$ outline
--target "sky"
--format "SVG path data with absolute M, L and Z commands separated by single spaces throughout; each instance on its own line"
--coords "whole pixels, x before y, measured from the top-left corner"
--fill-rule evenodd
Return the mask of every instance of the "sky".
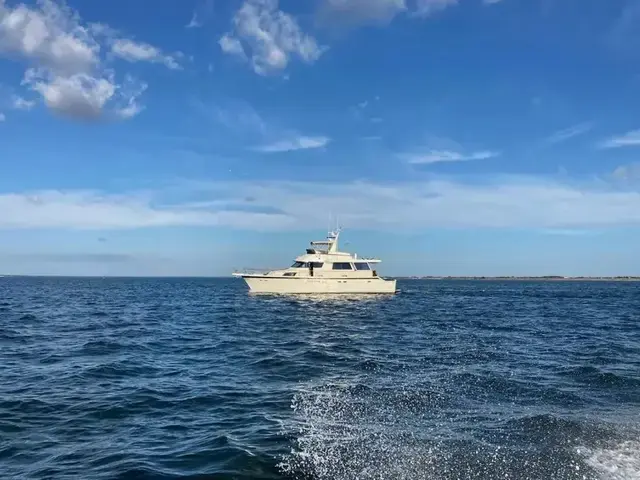
M 381 275 L 640 275 L 640 0 L 192 0 L 147 2 L 123 0 L 105 2 L 0 0 L 0 273 L 50 275 L 229 275 L 234 269 L 285 267 L 336 223 L 342 225 L 341 249 L 382 258 Z

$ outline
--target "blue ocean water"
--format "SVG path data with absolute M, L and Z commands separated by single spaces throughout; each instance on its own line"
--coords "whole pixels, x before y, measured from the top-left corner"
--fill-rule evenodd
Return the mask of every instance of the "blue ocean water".
M 299 297 L 251 296 L 240 279 L 8 278 L 0 278 L 0 476 L 9 479 L 485 479 L 640 479 L 640 283 L 563 282 L 399 281 L 400 294 L 393 296 Z

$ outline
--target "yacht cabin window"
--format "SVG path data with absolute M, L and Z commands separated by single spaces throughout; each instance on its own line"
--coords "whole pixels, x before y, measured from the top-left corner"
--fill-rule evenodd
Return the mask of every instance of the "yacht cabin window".
M 333 263 L 333 270 L 353 270 L 353 269 L 350 263 Z

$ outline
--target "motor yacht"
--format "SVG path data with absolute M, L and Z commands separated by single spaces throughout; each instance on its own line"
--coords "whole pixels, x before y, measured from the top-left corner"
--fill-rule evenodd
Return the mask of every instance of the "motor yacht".
M 328 293 L 333 294 L 396 294 L 396 280 L 384 278 L 378 274 L 376 267 L 382 261 L 377 258 L 358 257 L 358 255 L 339 251 L 338 242 L 341 230 L 330 231 L 324 241 L 311 241 L 306 253 L 295 258 L 294 264 L 287 268 L 258 272 L 234 272 L 232 276 L 243 278 L 251 291 L 257 293 L 304 294 Z

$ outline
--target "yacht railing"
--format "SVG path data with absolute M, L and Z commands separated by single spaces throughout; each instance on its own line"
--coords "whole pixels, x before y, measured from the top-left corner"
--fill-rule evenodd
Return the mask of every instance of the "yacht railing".
M 270 274 L 273 270 L 277 270 L 275 268 L 269 269 L 244 268 L 242 269 L 238 269 L 234 271 L 235 274 L 242 275 L 266 275 Z

